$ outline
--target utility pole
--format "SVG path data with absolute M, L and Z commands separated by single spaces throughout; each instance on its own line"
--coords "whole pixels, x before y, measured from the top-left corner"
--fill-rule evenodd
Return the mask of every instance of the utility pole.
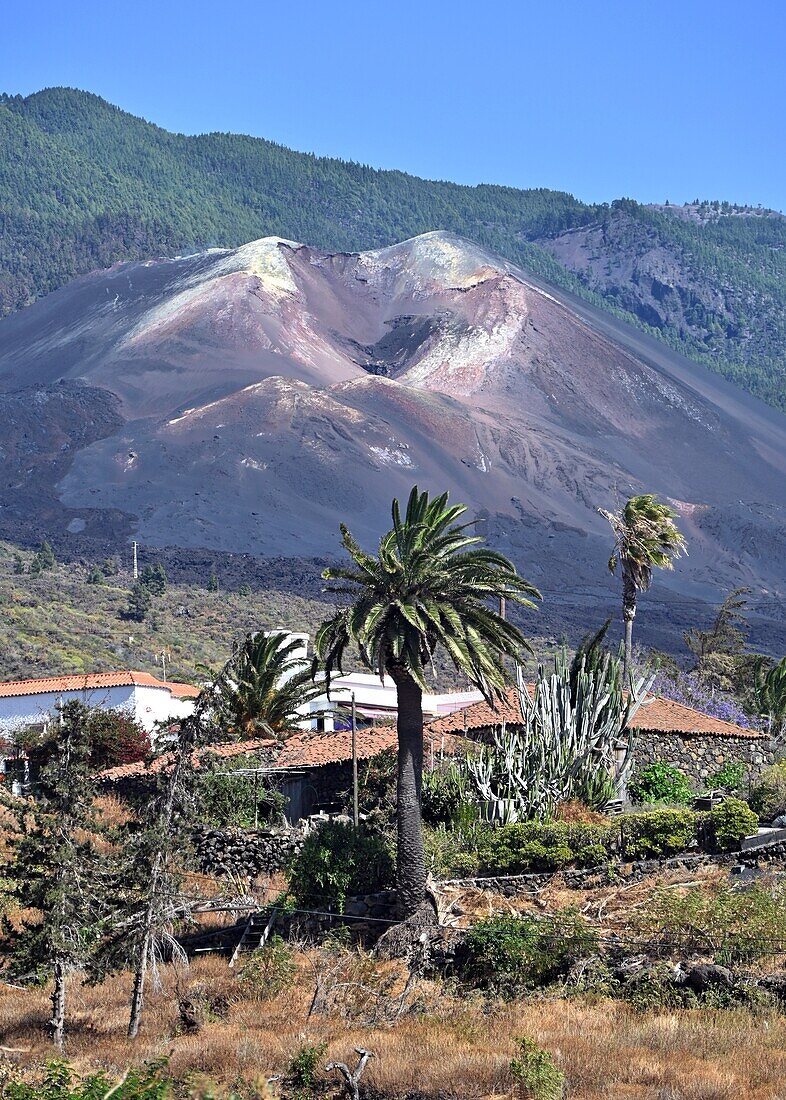
M 355 693 L 354 690 L 351 694 L 351 728 L 353 783 L 353 819 L 355 830 L 359 825 L 359 803 L 358 780 L 358 766 L 356 732 L 356 716 Z
M 136 541 L 133 541 L 132 545 L 133 547 L 133 579 L 136 580 L 138 579 L 138 545 Z
M 162 674 L 162 678 L 165 683 L 166 681 L 166 651 L 162 650 L 161 654 Z

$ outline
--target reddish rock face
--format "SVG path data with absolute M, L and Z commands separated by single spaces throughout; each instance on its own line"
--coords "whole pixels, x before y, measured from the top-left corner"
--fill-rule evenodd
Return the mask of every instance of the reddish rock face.
M 596 509 L 645 488 L 677 501 L 692 553 L 662 590 L 706 600 L 734 584 L 753 583 L 776 599 L 786 580 L 786 420 L 707 372 L 622 324 L 450 234 L 433 233 L 374 252 L 331 255 L 277 237 L 185 258 L 123 265 L 84 277 L 0 323 L 0 400 L 18 411 L 0 424 L 0 446 L 13 455 L 20 472 L 4 491 L 5 504 L 21 518 L 33 474 L 52 523 L 121 529 L 148 543 L 294 556 L 332 553 L 338 548 L 337 523 L 344 518 L 362 541 L 374 539 L 387 524 L 391 496 L 405 496 L 413 484 L 449 490 L 482 516 L 486 529 L 546 591 L 594 606 L 604 588 L 608 535 Z M 20 389 L 57 387 L 61 380 L 80 387 L 79 410 L 54 431 L 30 435 L 31 463 L 19 463 Z

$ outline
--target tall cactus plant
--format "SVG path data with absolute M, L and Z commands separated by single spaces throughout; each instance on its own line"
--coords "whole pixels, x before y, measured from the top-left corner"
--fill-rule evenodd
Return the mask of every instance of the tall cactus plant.
M 653 682 L 640 678 L 631 684 L 631 690 L 623 693 L 619 661 L 609 654 L 591 671 L 582 663 L 571 671 L 565 653 L 556 656 L 552 671 L 540 665 L 532 693 L 519 670 L 517 684 L 524 720 L 521 732 L 504 725 L 492 731 L 492 743 L 466 762 L 479 796 L 484 801 L 515 804 L 519 818 L 541 820 L 548 818 L 558 803 L 575 797 L 596 804 L 607 799 L 628 773 L 632 756 L 632 721 Z

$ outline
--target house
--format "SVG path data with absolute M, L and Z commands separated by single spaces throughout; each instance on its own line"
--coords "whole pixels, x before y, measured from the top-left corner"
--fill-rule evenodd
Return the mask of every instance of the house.
M 288 799 L 284 814 L 293 822 L 319 812 L 334 812 L 344 808 L 344 797 L 352 786 L 352 735 L 350 730 L 338 729 L 329 731 L 305 731 L 292 735 L 282 743 L 269 738 L 208 746 L 199 753 L 228 760 L 246 754 L 255 756 L 260 770 Z M 101 773 L 102 786 L 120 794 L 133 795 L 155 774 L 167 767 L 171 754 L 165 754 L 148 763 L 140 762 L 116 766 Z M 357 729 L 356 734 L 356 754 L 359 762 L 366 762 L 386 751 L 395 751 L 397 742 L 396 727 L 390 725 Z M 451 755 L 457 751 L 464 739 L 452 736 L 431 737 L 428 725 L 425 730 L 425 756 L 431 764 L 442 754 Z
M 639 769 L 654 761 L 663 761 L 679 766 L 697 785 L 727 762 L 743 762 L 754 780 L 764 767 L 773 762 L 774 756 L 769 736 L 759 730 L 749 729 L 708 715 L 667 698 L 652 696 L 644 703 L 635 716 L 634 769 Z M 495 709 L 482 701 L 432 722 L 428 727 L 431 737 L 460 735 L 481 741 L 490 735 L 491 728 L 505 722 L 512 727 L 524 723 L 518 691 L 511 687 Z
M 191 713 L 199 689 L 191 685 L 160 680 L 147 673 L 127 670 L 125 671 L 40 678 L 0 683 L 0 737 L 8 737 L 16 732 L 29 727 L 46 728 L 60 705 L 74 699 L 93 707 L 122 711 L 132 717 L 149 733 L 160 723 L 183 717 Z

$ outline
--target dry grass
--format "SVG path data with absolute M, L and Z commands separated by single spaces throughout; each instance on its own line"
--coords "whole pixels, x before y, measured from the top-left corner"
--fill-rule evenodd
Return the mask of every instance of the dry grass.
M 762 1018 L 740 1011 L 693 1010 L 638 1013 L 619 1003 L 540 999 L 490 1008 L 479 1000 L 455 999 L 438 986 L 424 985 L 415 991 L 414 1009 L 392 1025 L 364 1023 L 346 1012 L 308 1018 L 318 957 L 299 955 L 299 977 L 292 989 L 263 1004 L 247 995 L 223 959 L 202 958 L 180 980 L 181 989 L 197 983 L 231 1003 L 227 1018 L 209 1022 L 199 1035 L 179 1035 L 172 972 L 164 974 L 166 989 L 151 993 L 140 1039 L 132 1046 L 124 1037 L 130 979 L 124 975 L 96 988 L 72 987 L 67 1055 L 82 1073 L 98 1067 L 118 1074 L 130 1063 L 167 1055 L 173 1075 L 211 1079 L 227 1090 L 236 1080 L 261 1085 L 270 1075 L 285 1072 L 290 1057 L 304 1044 L 327 1043 L 327 1058 L 350 1059 L 353 1047 L 360 1044 L 375 1052 L 363 1081 L 388 1095 L 423 1094 L 464 1097 L 510 1095 L 512 1087 L 508 1066 L 515 1037 L 528 1034 L 549 1050 L 567 1074 L 571 1099 L 582 1100 L 633 1098 L 637 1100 L 779 1100 L 786 1095 L 786 1021 L 779 1017 Z M 16 1056 L 29 1065 L 52 1055 L 42 1029 L 49 1014 L 46 991 L 21 992 L 0 985 L 0 1035 L 5 1046 L 27 1048 L 28 1054 Z M 388 967 L 378 978 L 386 987 L 397 980 Z M 360 964 L 366 981 L 375 980 L 365 959 Z

